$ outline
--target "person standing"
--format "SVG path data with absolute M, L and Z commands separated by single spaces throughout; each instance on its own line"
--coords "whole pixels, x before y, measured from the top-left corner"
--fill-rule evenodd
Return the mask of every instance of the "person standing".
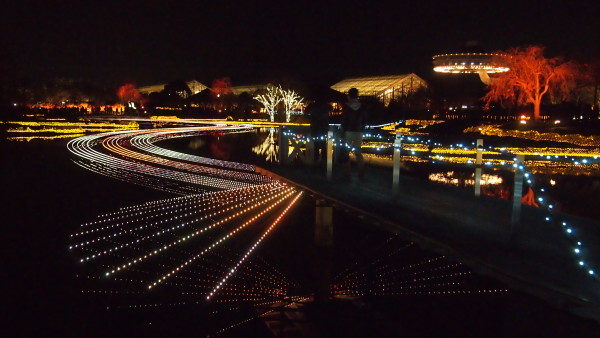
M 356 159 L 359 179 L 363 180 L 365 172 L 365 166 L 361 147 L 362 145 L 363 131 L 366 120 L 366 112 L 364 107 L 359 100 L 359 91 L 355 88 L 351 88 L 348 92 L 347 100 L 342 107 L 342 119 L 343 143 L 345 143 L 348 148 L 345 152 L 353 152 Z M 350 180 L 351 172 L 351 162 L 349 158 L 344 156 L 345 160 L 343 163 L 343 175 L 345 180 Z

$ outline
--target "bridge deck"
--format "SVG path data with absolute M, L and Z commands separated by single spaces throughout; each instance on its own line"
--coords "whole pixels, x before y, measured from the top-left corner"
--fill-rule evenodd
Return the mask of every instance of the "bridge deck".
M 480 273 L 502 280 L 513 288 L 544 298 L 557 306 L 600 322 L 600 280 L 589 275 L 588 270 L 578 266 L 572 240 L 567 239 L 560 224 L 546 221 L 547 211 L 523 205 L 519 231 L 511 233 L 511 218 L 512 202 L 486 196 L 476 197 L 472 191 L 437 184 L 401 175 L 400 191 L 396 198 L 392 198 L 392 175 L 391 168 L 368 166 L 365 180 L 359 181 L 355 178 L 349 183 L 340 180 L 340 168 L 334 167 L 333 180 L 327 181 L 324 168 L 299 165 L 271 166 L 257 170 L 289 182 L 313 193 L 315 197 L 330 200 L 336 209 L 354 213 L 365 221 L 410 239 L 424 248 L 452 257 L 468 265 Z M 562 214 L 557 216 L 565 216 L 584 240 L 587 248 L 600 248 L 600 222 Z M 600 259 L 600 252 L 586 252 L 587 260 L 594 264 L 590 256 Z

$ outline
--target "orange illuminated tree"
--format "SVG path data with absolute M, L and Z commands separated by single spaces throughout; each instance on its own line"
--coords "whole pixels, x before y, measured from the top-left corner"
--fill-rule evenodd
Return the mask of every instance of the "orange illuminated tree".
M 140 100 L 141 99 L 141 95 L 134 84 L 125 84 L 121 86 L 120 86 L 117 92 L 117 94 L 122 103 L 136 102 Z
M 566 99 L 570 93 L 578 76 L 578 68 L 574 62 L 565 60 L 560 57 L 548 58 L 544 57 L 544 46 L 539 46 L 516 47 L 506 51 L 500 51 L 492 58 L 492 62 L 506 65 L 511 70 L 496 75 L 488 86 L 488 91 L 483 100 L 489 108 L 491 102 L 499 102 L 502 106 L 533 104 L 533 117 L 536 121 L 540 116 L 540 109 L 543 97 L 547 94 L 552 98 Z
M 219 97 L 233 93 L 232 89 L 231 88 L 231 82 L 230 78 L 226 77 L 222 77 L 224 78 L 220 78 L 213 80 L 211 89 L 214 94 L 218 97 Z

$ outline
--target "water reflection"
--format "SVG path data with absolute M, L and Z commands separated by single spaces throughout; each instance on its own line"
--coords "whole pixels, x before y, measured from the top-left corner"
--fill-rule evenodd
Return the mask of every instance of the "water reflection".
M 278 156 L 278 149 L 276 139 L 276 132 L 277 128 L 259 128 L 259 133 L 267 134 L 262 141 L 262 142 L 253 147 L 252 150 L 255 154 L 259 155 L 264 158 L 266 162 L 271 163 L 276 163 L 279 161 Z
M 464 187 L 469 186 L 473 186 L 475 182 L 474 173 L 469 174 L 461 173 L 453 171 L 442 172 L 432 173 L 428 175 L 429 180 L 437 183 L 441 183 L 456 186 Z M 504 182 L 503 178 L 498 175 L 486 174 L 482 174 L 480 184 L 483 186 L 490 186 L 499 185 Z

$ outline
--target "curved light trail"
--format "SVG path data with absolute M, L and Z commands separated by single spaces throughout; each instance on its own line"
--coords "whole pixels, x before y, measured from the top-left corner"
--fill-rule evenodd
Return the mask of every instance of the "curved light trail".
M 95 289 L 85 289 L 85 293 L 114 297 L 112 305 L 123 308 L 140 308 L 162 306 L 200 304 L 269 304 L 285 296 L 290 288 L 298 284 L 260 258 L 257 252 L 303 194 L 294 188 L 257 173 L 252 165 L 208 158 L 160 147 L 155 143 L 168 139 L 200 136 L 215 133 L 237 133 L 254 130 L 248 125 L 228 125 L 220 123 L 188 127 L 111 132 L 79 137 L 68 142 L 68 150 L 73 154 L 75 163 L 91 171 L 126 182 L 176 194 L 180 196 L 121 208 L 115 212 L 99 215 L 96 220 L 82 224 L 80 229 L 71 235 L 70 249 L 87 270 L 83 278 L 98 284 Z

